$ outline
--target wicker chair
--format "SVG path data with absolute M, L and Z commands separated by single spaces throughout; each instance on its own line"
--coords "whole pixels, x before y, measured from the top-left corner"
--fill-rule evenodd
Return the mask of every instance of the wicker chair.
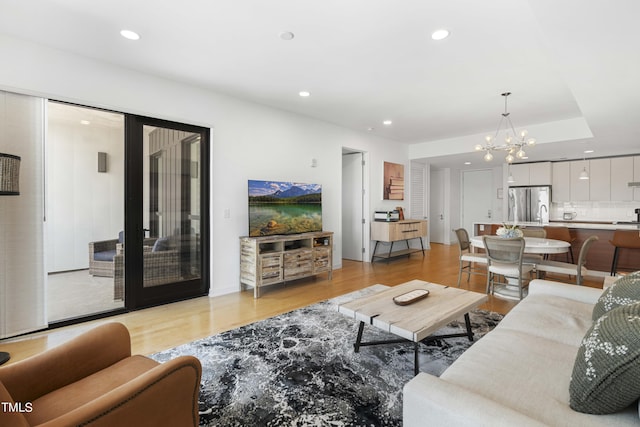
M 97 241 L 89 243 L 89 274 L 95 276 L 110 277 L 114 277 L 114 262 L 112 261 L 101 259 L 96 259 L 96 253 L 110 253 L 115 257 L 117 245 L 120 239 L 111 239 L 109 240 Z
M 89 274 L 94 276 L 109 277 L 114 277 L 115 266 L 114 261 L 115 256 L 122 251 L 123 245 L 122 241 L 123 235 L 121 231 L 121 237 L 117 239 L 113 239 L 91 242 L 89 244 Z M 145 238 L 143 244 L 146 246 L 153 246 L 156 239 L 154 238 Z M 96 254 L 102 254 L 97 256 Z
M 148 287 L 166 284 L 180 280 L 181 276 L 180 269 L 180 255 L 179 251 L 173 249 L 158 251 L 152 251 L 150 247 L 145 247 L 143 254 L 143 287 Z M 124 251 L 120 251 L 114 258 L 114 300 L 123 300 L 124 296 Z

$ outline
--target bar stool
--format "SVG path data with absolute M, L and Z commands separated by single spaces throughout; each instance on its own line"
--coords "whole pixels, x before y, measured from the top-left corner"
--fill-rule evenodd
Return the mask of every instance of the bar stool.
M 550 239 L 559 240 L 567 242 L 571 244 L 576 240 L 575 237 L 572 237 L 568 227 L 545 226 L 544 229 L 546 232 L 546 238 Z M 569 250 L 567 254 L 567 262 L 570 255 L 571 263 L 575 263 L 572 248 L 572 246 L 569 246 Z
M 617 230 L 614 232 L 613 239 L 609 241 L 615 247 L 611 270 L 611 276 L 615 276 L 616 274 L 619 251 L 619 249 L 640 249 L 640 232 L 635 230 Z

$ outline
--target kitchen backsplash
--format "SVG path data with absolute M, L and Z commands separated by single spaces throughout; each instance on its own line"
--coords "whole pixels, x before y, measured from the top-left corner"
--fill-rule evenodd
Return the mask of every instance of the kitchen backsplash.
M 636 202 L 600 202 L 584 201 L 582 202 L 555 202 L 551 203 L 550 216 L 550 220 L 556 220 L 561 221 L 565 219 L 563 214 L 570 213 L 573 217 L 573 221 L 636 221 L 635 209 L 640 208 L 640 201 Z

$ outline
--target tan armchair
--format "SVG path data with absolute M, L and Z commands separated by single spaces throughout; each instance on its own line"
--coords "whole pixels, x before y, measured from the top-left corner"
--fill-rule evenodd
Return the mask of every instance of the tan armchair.
M 49 427 L 82 425 L 106 427 L 115 426 L 195 426 L 199 425 L 198 402 L 201 373 L 201 364 L 197 358 L 190 356 L 181 356 L 162 364 L 141 355 L 131 356 L 130 337 L 127 328 L 119 323 L 110 323 L 98 327 L 62 345 L 30 358 L 0 368 L 0 402 L 10 402 L 2 408 L 12 406 L 23 410 L 0 410 L 0 426 L 14 427 L 45 426 Z

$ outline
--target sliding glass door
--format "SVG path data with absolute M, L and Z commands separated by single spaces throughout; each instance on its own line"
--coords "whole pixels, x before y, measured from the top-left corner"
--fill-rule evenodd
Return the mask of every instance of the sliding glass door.
M 126 120 L 126 153 L 127 157 L 125 215 L 125 238 L 128 248 L 124 253 L 124 287 L 127 307 L 133 309 L 207 294 L 208 290 L 208 220 L 208 162 L 201 160 L 208 159 L 209 129 L 137 116 L 128 116 Z
M 89 316 L 96 316 L 124 309 L 123 292 L 117 293 L 114 285 L 117 278 L 116 262 L 122 258 L 124 219 L 124 173 L 125 169 L 124 142 L 125 114 L 57 102 L 50 100 L 47 104 L 47 127 L 45 148 L 46 192 L 46 220 L 47 318 L 50 324 L 67 323 Z
M 47 319 L 50 324 L 67 324 L 91 317 L 100 317 L 117 312 L 203 295 L 208 292 L 207 246 L 208 164 L 201 160 L 208 159 L 208 129 L 52 101 L 48 101 L 46 151 L 47 309 Z

